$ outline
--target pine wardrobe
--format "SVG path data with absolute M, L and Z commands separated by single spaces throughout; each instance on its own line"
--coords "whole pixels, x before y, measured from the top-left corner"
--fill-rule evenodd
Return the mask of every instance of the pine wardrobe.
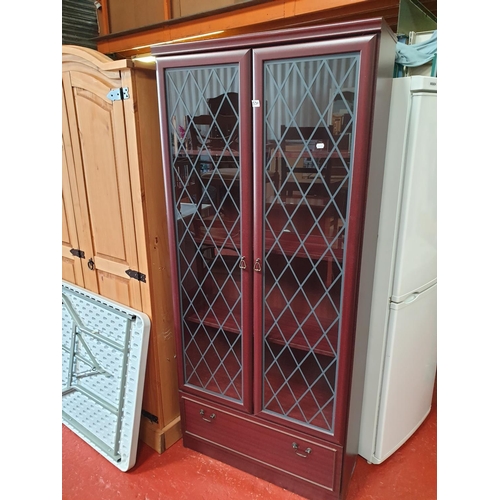
M 163 181 L 155 66 L 139 64 L 128 59 L 115 61 L 96 51 L 82 47 L 62 45 L 62 279 L 149 315 L 151 325 L 142 410 L 140 438 L 160 453 L 180 438 L 181 434 L 172 311 L 172 302 Z
M 152 50 L 157 59 L 157 77 L 174 302 L 174 313 L 184 445 L 314 500 L 344 498 L 356 458 L 368 330 L 358 316 L 362 282 L 362 249 L 364 240 L 376 237 L 366 230 L 369 178 L 383 167 L 396 38 L 381 18 L 361 21 L 271 31 L 189 43 L 157 45 Z

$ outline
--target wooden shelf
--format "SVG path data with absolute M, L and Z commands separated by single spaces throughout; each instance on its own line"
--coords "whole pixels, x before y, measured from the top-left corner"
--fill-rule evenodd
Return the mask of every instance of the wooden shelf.
M 265 248 L 267 252 L 273 249 L 272 252 L 278 254 L 283 254 L 289 256 L 296 256 L 302 258 L 322 259 L 328 262 L 332 262 L 333 258 L 329 252 L 325 255 L 327 247 L 324 238 L 319 235 L 309 235 L 306 240 L 300 240 L 295 233 L 285 233 L 280 236 L 277 243 L 275 237 L 270 230 L 265 230 Z M 343 259 L 343 248 L 338 249 L 331 249 L 336 258 L 340 263 Z
M 340 230 L 342 225 L 339 217 L 333 210 L 325 209 L 331 198 L 316 196 L 307 197 L 307 206 L 302 196 L 282 196 L 279 203 L 274 197 L 267 200 L 268 203 L 273 202 L 273 209 L 266 208 L 265 250 L 273 249 L 274 253 L 283 253 L 288 256 L 307 257 L 333 262 L 333 257 L 330 251 L 325 254 L 330 244 L 336 259 L 340 262 L 343 258 L 343 240 L 342 236 L 335 241 L 332 241 Z M 294 224 L 292 229 L 289 233 L 286 229 L 290 223 Z M 276 235 L 278 235 L 279 246 L 276 245 Z
M 233 310 L 231 315 L 225 319 L 229 312 L 226 302 L 221 297 L 210 307 L 206 304 L 196 310 L 198 314 L 192 314 L 186 317 L 186 320 L 195 323 L 201 323 L 200 319 L 197 317 L 206 318 L 202 321 L 204 325 L 217 329 L 222 329 L 229 332 L 240 334 L 242 325 L 241 318 L 241 307 L 236 307 Z M 228 303 L 232 303 L 229 299 Z
M 299 312 L 294 311 L 295 316 L 300 324 L 303 323 L 300 331 L 296 333 L 293 339 L 289 344 L 292 348 L 310 352 L 310 346 L 315 346 L 313 352 L 328 356 L 334 356 L 338 341 L 338 322 L 329 327 L 330 320 L 312 315 L 304 322 L 304 315 Z M 226 301 L 231 305 L 233 300 L 219 298 L 211 307 L 205 304 L 197 309 L 197 314 L 193 313 L 186 317 L 187 321 L 199 324 L 203 322 L 205 326 L 241 335 L 242 322 L 240 306 L 235 307 L 230 315 Z M 266 341 L 284 346 L 285 340 L 280 332 L 289 332 L 290 337 L 297 331 L 297 322 L 291 312 L 287 311 L 281 315 L 283 309 L 277 309 L 271 312 L 274 318 L 280 316 L 278 329 L 272 318 L 266 315 L 265 322 Z M 318 341 L 327 329 L 329 342 L 325 339 Z M 199 318 L 204 318 L 202 322 Z
M 207 327 L 214 329 L 212 334 L 197 333 L 197 347 L 188 352 L 192 364 L 197 364 L 200 358 L 200 352 L 209 353 L 199 365 L 196 376 L 188 371 L 188 378 L 194 386 L 202 385 L 207 390 L 214 393 L 220 393 L 220 388 L 226 389 L 225 395 L 237 399 L 241 393 L 241 377 L 237 377 L 233 387 L 230 380 L 238 374 L 240 367 L 235 357 L 241 356 L 241 340 L 237 341 L 233 348 L 234 353 L 227 357 L 229 345 L 224 336 L 217 333 L 221 327 L 228 333 L 240 334 L 241 317 L 239 307 L 234 312 L 235 318 L 221 322 L 219 318 L 227 313 L 227 308 L 221 299 L 215 303 L 203 323 Z M 314 417 L 318 407 L 314 399 L 321 405 L 326 404 L 332 395 L 332 390 L 325 381 L 320 378 L 320 368 L 312 357 L 304 362 L 302 373 L 307 379 L 307 383 L 299 372 L 292 376 L 288 387 L 279 393 L 279 402 L 270 403 L 266 409 L 281 414 L 280 407 L 286 410 L 290 409 L 289 418 L 300 421 L 304 420 L 303 411 L 311 425 L 325 429 L 325 422 L 321 415 Z M 272 393 L 269 383 L 276 392 L 283 383 L 283 374 L 288 375 L 295 365 L 288 350 L 280 355 L 280 370 L 276 367 L 268 372 L 266 376 L 268 380 L 265 384 L 265 401 L 270 401 Z M 321 341 L 314 351 L 317 361 L 325 367 L 331 363 L 333 353 L 326 341 Z M 307 334 L 310 344 L 316 343 L 322 332 L 316 320 L 308 320 L 302 328 Z M 299 351 L 294 353 L 294 359 L 304 358 L 310 350 L 304 339 L 300 340 L 296 338 L 289 345 Z M 267 337 L 270 347 L 276 356 L 284 342 L 279 333 L 271 331 Z M 282 330 L 290 329 L 295 332 L 296 324 L 290 312 L 279 319 Z M 331 331 L 329 337 L 333 347 L 337 346 L 337 325 Z M 333 402 L 323 412 L 327 419 L 331 419 L 333 410 Z M 295 402 L 292 390 L 297 400 L 305 394 L 299 408 L 291 409 Z M 198 324 L 201 322 L 195 314 L 185 318 L 191 322 Z M 265 326 L 266 331 L 271 330 L 272 322 L 269 318 Z M 204 316 L 208 308 L 198 310 L 199 316 Z M 333 362 L 330 376 L 333 381 L 335 377 Z M 220 359 L 226 357 L 224 368 L 220 367 Z M 308 391 L 308 384 L 314 388 Z
M 235 218 L 224 217 L 222 220 L 218 216 L 216 220 L 214 215 L 211 216 L 203 217 L 203 224 L 201 220 L 194 220 L 195 234 L 194 240 L 198 243 L 210 246 L 216 245 L 215 246 L 227 248 L 234 250 L 240 249 L 240 229 L 239 224 L 235 224 L 236 220 Z M 208 234 L 205 226 L 209 226 L 212 225 Z M 229 233 L 230 238 L 227 237 Z
M 300 205 L 304 204 L 305 198 L 301 195 L 295 195 L 285 195 L 277 197 L 275 196 L 271 196 L 266 199 L 266 205 L 269 206 L 273 204 L 275 206 L 282 204 L 286 207 L 296 207 Z M 319 208 L 324 209 L 331 200 L 332 199 L 325 196 L 308 196 L 306 199 L 309 206 L 314 210 Z M 294 184 L 294 182 L 290 182 L 289 184 Z
M 333 425 L 333 417 L 336 363 L 332 363 L 327 371 L 329 383 L 321 375 L 321 370 L 316 361 L 310 357 L 302 362 L 300 371 L 296 369 L 296 361 L 289 356 L 280 356 L 279 369 L 276 363 L 268 370 L 269 365 L 273 358 L 268 353 L 266 361 L 266 371 L 264 383 L 264 409 L 280 415 L 285 414 L 289 419 L 307 423 L 312 426 L 325 430 Z M 322 366 L 330 365 L 329 361 L 320 359 L 319 362 L 326 361 Z M 322 413 L 318 414 L 319 408 L 324 406 Z M 288 378 L 286 385 L 284 376 Z M 277 394 L 277 399 L 272 395 Z
M 350 151 L 346 150 L 334 151 L 332 152 L 328 150 L 307 150 L 306 145 L 303 141 L 299 141 L 299 143 L 296 147 L 285 146 L 284 150 L 284 154 L 278 150 L 275 155 L 278 158 L 307 158 L 311 157 L 319 159 L 335 159 L 342 158 L 346 160 L 350 158 Z
M 270 230 L 266 230 L 264 236 L 265 248 L 266 252 L 272 251 L 272 253 L 303 258 L 321 259 L 331 263 L 333 260 L 332 252 L 339 263 L 343 260 L 343 248 L 334 248 L 325 255 L 327 248 L 323 235 L 313 234 L 309 235 L 306 240 L 301 240 L 296 233 L 282 233 L 278 240 L 278 244 L 276 244 L 276 238 Z M 213 217 L 208 217 L 204 219 L 205 226 L 199 221 L 195 223 L 195 235 L 194 240 L 199 243 L 209 246 L 215 245 L 215 246 L 237 250 L 240 248 L 240 229 L 237 223 L 234 227 L 235 220 L 224 219 L 225 227 L 220 220 L 216 220 L 210 229 L 209 235 L 207 237 L 205 225 L 210 226 Z M 228 240 L 228 228 L 233 227 Z M 342 241 L 336 241 L 337 246 L 341 246 Z
M 227 338 L 216 331 L 196 332 L 196 344 L 190 343 L 186 349 L 186 356 L 190 359 L 183 362 L 186 369 L 186 382 L 190 385 L 204 389 L 215 394 L 221 394 L 237 401 L 242 401 L 242 376 L 241 337 L 234 344 L 230 338 L 231 348 Z M 203 353 L 203 361 L 201 358 Z
M 332 326 L 328 327 L 329 321 L 318 319 L 314 316 L 310 317 L 304 322 L 304 316 L 296 312 L 285 311 L 278 320 L 279 328 L 275 325 L 273 318 L 266 318 L 265 323 L 266 340 L 275 344 L 285 345 L 285 340 L 282 334 L 293 336 L 293 340 L 286 339 L 291 348 L 307 351 L 313 350 L 315 353 L 322 354 L 328 356 L 334 356 L 337 348 L 338 340 L 338 321 Z M 328 342 L 325 338 L 318 342 L 325 330 L 328 330 Z M 273 315 L 276 317 L 280 315 L 282 311 L 273 311 Z M 302 324 L 300 329 L 297 333 L 298 324 Z M 315 346 L 313 349 L 309 346 Z

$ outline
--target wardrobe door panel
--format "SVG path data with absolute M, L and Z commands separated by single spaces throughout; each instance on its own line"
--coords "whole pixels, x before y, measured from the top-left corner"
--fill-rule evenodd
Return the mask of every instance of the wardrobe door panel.
M 82 259 L 78 256 L 79 252 L 83 252 L 79 247 L 73 206 L 73 202 L 69 180 L 68 167 L 66 157 L 66 151 L 63 142 L 62 161 L 62 255 L 62 279 L 75 284 L 79 286 L 83 286 Z
M 72 184 L 71 178 L 75 176 L 73 156 L 69 127 L 67 117 L 66 102 L 64 92 L 62 92 L 62 202 L 62 279 L 83 287 L 85 286 L 82 265 L 84 261 L 85 252 L 89 250 L 85 244 L 84 238 L 78 238 L 77 217 L 76 211 L 78 206 L 78 195 L 74 180 Z
M 71 133 L 80 199 L 85 201 L 81 205 L 83 224 L 92 241 L 92 253 L 86 254 L 86 267 L 97 279 L 98 293 L 123 304 L 140 310 L 142 306 L 140 293 L 139 282 L 128 274 L 132 271 L 140 271 L 138 267 L 134 218 L 133 214 L 127 151 L 127 145 L 122 101 L 112 101 L 108 94 L 111 89 L 121 86 L 121 79 L 108 78 L 104 75 L 74 71 L 69 73 L 71 104 L 68 108 L 74 129 Z

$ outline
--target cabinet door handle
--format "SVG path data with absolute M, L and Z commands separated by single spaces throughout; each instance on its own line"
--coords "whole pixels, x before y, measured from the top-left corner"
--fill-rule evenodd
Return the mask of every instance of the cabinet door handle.
M 88 262 L 88 267 L 92 272 L 95 268 L 95 263 L 91 257 Z
M 245 259 L 245 257 L 244 255 L 241 259 L 239 266 L 240 269 L 246 269 L 247 267 Z
M 214 420 L 216 416 L 215 413 L 212 413 L 209 418 L 204 417 L 205 411 L 202 409 L 200 409 L 200 415 L 202 415 L 202 419 L 207 422 L 210 423 Z
M 260 258 L 257 258 L 254 265 L 254 271 L 259 272 L 262 270 L 261 262 Z
M 295 453 L 299 456 L 303 458 L 307 458 L 312 451 L 309 447 L 304 450 L 304 453 L 306 454 L 301 453 L 298 451 L 297 450 L 299 449 L 299 445 L 296 443 L 294 442 L 292 443 L 292 447 L 295 451 L 296 449 Z

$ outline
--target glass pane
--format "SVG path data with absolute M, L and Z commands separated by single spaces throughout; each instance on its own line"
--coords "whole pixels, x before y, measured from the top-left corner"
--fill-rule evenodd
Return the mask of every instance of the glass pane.
M 184 379 L 185 383 L 231 400 L 242 401 L 241 285 L 240 252 L 240 169 L 238 95 L 239 90 L 238 65 L 215 66 L 165 70 L 168 121 L 170 130 L 170 150 L 175 202 L 177 210 L 177 251 L 181 296 Z
M 332 432 L 334 425 L 335 396 L 343 280 L 344 240 L 347 229 L 347 211 L 350 187 L 351 149 L 355 123 L 359 60 L 357 54 L 281 60 L 266 62 L 264 67 L 265 123 L 265 210 L 264 233 L 265 246 L 264 285 L 264 355 L 263 410 L 311 427 Z

